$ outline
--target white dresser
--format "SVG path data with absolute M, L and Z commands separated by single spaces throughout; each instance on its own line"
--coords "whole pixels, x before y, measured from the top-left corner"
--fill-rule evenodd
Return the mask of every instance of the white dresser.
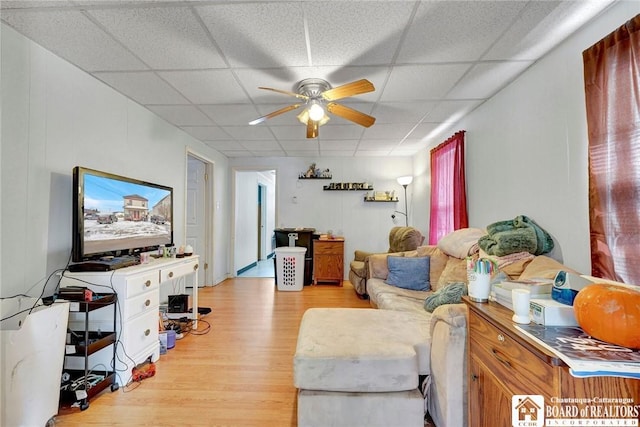
M 194 322 L 193 328 L 197 328 L 198 304 L 197 289 L 198 255 L 181 258 L 165 258 L 153 259 L 148 263 L 105 272 L 73 272 L 65 271 L 60 286 L 85 286 L 97 293 L 118 293 L 117 325 L 118 339 L 116 358 L 117 381 L 120 386 L 127 385 L 131 378 L 132 368 L 150 358 L 154 363 L 159 357 L 159 305 L 160 287 L 167 284 L 184 289 L 185 278 L 192 276 L 193 289 L 191 318 Z M 113 353 L 107 348 L 92 355 L 89 364 L 89 369 L 103 365 L 110 367 Z M 91 319 L 90 328 L 94 331 L 107 331 L 113 329 L 113 320 L 107 317 L 95 316 Z M 75 318 L 72 310 L 70 314 L 69 325 L 72 329 L 80 320 Z M 65 366 L 70 369 L 77 369 L 83 367 Z

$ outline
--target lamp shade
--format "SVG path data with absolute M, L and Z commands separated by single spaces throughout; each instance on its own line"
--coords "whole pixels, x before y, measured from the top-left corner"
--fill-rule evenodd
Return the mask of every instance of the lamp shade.
M 405 186 L 411 184 L 413 180 L 413 177 L 411 176 L 401 176 L 403 177 L 398 177 L 397 180 L 398 184 Z

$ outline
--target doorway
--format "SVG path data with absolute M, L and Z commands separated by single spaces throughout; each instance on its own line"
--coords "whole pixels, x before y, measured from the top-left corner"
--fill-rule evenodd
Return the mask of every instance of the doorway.
M 273 270 L 273 258 L 274 253 L 273 232 L 276 222 L 276 169 L 271 169 L 234 170 L 234 220 L 233 236 L 234 246 L 234 271 L 238 277 L 274 277 Z
M 187 155 L 186 204 L 186 223 L 185 238 L 186 244 L 192 246 L 194 253 L 200 256 L 200 264 L 202 268 L 198 276 L 198 287 L 213 285 L 213 226 L 211 205 L 213 184 L 212 180 L 213 174 L 213 163 L 208 160 L 189 151 Z

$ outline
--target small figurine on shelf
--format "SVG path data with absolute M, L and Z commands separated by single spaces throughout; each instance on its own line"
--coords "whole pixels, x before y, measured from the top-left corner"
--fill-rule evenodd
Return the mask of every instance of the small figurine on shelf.
M 313 178 L 317 176 L 317 172 L 316 165 L 315 163 L 312 163 L 309 167 L 306 173 L 306 177 L 309 178 Z
M 321 175 L 322 178 L 331 178 L 332 176 L 329 168 L 328 168 L 324 170 Z

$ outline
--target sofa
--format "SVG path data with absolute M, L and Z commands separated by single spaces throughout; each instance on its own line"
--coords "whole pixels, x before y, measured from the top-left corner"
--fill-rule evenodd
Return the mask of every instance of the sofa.
M 391 229 L 389 233 L 389 247 L 386 253 L 393 253 L 414 250 L 418 247 L 423 244 L 425 238 L 417 228 L 405 226 L 396 226 Z M 349 279 L 359 297 L 363 298 L 367 298 L 366 289 L 367 271 L 366 258 L 375 253 L 373 252 L 361 250 L 356 250 L 354 254 L 354 259 L 350 262 Z
M 427 378 L 425 386 L 425 407 L 436 426 L 443 427 L 468 426 L 467 413 L 467 309 L 465 304 L 453 303 L 439 305 L 430 313 L 425 308 L 425 300 L 440 290 L 457 283 L 467 283 L 467 256 L 492 258 L 472 243 L 473 237 L 467 242 L 448 247 L 444 244 L 421 246 L 415 250 L 386 254 L 375 254 L 367 257 L 367 274 L 366 289 L 372 307 L 383 310 L 406 311 L 421 315 L 420 323 L 429 329 L 430 338 L 428 372 L 420 372 Z M 499 271 L 512 279 L 521 279 L 539 277 L 554 278 L 559 270 L 573 271 L 550 257 L 543 255 L 534 256 L 528 252 L 504 257 L 493 257 L 499 267 Z M 429 257 L 429 290 L 407 289 L 386 283 L 390 274 L 388 261 L 390 257 L 413 258 Z

